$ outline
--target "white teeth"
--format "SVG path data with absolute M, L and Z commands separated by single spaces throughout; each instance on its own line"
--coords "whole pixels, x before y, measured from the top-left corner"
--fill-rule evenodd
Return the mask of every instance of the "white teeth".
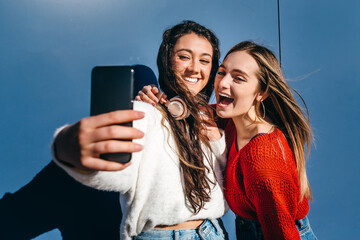
M 229 95 L 223 93 L 219 93 L 219 96 L 226 97 L 232 99 L 234 98 Z
M 192 83 L 196 83 L 198 80 L 198 78 L 191 78 L 188 77 L 184 78 L 185 80 Z

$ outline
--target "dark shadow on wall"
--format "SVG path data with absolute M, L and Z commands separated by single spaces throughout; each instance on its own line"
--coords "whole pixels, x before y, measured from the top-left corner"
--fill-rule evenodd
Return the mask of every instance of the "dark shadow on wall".
M 6 193 L 0 201 L 0 239 L 5 240 L 31 239 L 48 231 L 58 228 L 62 235 L 63 239 L 120 239 L 119 230 L 122 215 L 119 200 L 119 193 L 100 191 L 85 186 L 77 182 L 73 179 L 53 162 L 50 162 L 41 172 L 37 174 L 33 180 L 16 192 L 12 194 Z
M 77 182 L 53 162 L 51 162 L 45 167 L 29 183 L 14 193 L 6 193 L 0 201 L 0 240 L 14 240 L 31 239 L 51 230 L 55 229 L 59 229 L 64 240 L 93 239 L 99 239 L 116 240 L 120 239 L 120 226 L 122 215 L 119 200 L 119 193 L 100 191 L 87 187 Z M 143 65 L 135 65 L 134 96 L 141 90 L 143 86 L 153 84 L 157 86 L 157 80 L 155 75 L 151 69 Z

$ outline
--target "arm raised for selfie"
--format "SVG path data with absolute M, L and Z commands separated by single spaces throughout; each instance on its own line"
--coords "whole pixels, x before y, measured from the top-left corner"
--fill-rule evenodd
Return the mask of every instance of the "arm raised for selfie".
M 83 170 L 116 171 L 121 170 L 130 165 L 130 163 L 123 164 L 104 160 L 99 157 L 101 153 L 126 152 L 134 152 L 141 151 L 142 146 L 136 143 L 129 141 L 124 141 L 118 140 L 138 139 L 143 137 L 143 132 L 131 127 L 116 125 L 119 124 L 129 122 L 143 118 L 144 114 L 141 112 L 130 110 L 120 110 L 112 112 L 84 118 L 74 124 L 64 127 L 57 133 L 53 144 L 54 154 L 54 158 L 65 165 L 73 166 L 79 170 Z
M 72 177 L 83 184 L 100 190 L 113 191 L 119 192 L 125 194 L 135 187 L 139 171 L 139 166 L 142 160 L 147 157 L 156 154 L 159 141 L 154 140 L 154 136 L 159 136 L 158 131 L 162 129 L 161 120 L 162 115 L 157 109 L 146 103 L 134 101 L 134 109 L 144 113 L 144 117 L 140 116 L 132 117 L 133 111 L 117 111 L 113 116 L 106 114 L 96 121 L 95 128 L 90 121 L 94 120 L 92 116 L 88 119 L 90 123 L 85 122 L 86 128 L 82 129 L 80 120 L 80 127 L 75 128 L 71 124 L 69 132 L 62 132 L 64 135 L 64 139 L 60 139 L 57 146 L 60 146 L 62 154 L 54 153 L 59 149 L 53 149 L 54 162 L 66 171 Z M 132 152 L 131 161 L 127 164 L 116 163 L 105 160 L 99 158 L 99 154 L 111 152 Z M 105 131 L 97 129 L 105 128 L 111 123 L 122 123 L 128 121 L 129 118 L 134 119 L 133 124 L 134 128 L 121 126 L 115 126 L 120 128 L 111 128 Z M 143 145 L 144 149 L 140 151 L 133 151 L 131 144 Z M 109 147 L 96 147 L 97 144 L 102 141 L 106 142 L 110 140 Z M 132 139 L 131 135 L 134 136 L 133 142 L 117 140 L 120 138 L 125 139 Z M 125 121 L 118 121 L 118 117 L 128 119 Z M 67 153 L 66 150 L 72 147 L 75 148 Z M 157 131 L 153 128 L 157 124 Z M 86 172 L 78 169 L 86 169 Z M 77 129 L 75 132 L 71 127 Z M 74 165 L 74 167 L 68 166 L 70 164 Z M 63 156 L 65 159 L 58 159 Z M 106 120 L 109 116 L 111 120 Z M 69 160 L 70 156 L 74 159 Z M 148 153 L 145 153 L 147 148 Z

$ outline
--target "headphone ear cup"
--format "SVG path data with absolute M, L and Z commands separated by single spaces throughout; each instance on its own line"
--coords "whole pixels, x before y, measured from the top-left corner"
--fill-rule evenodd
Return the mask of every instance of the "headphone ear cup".
M 175 119 L 176 120 L 181 120 L 187 118 L 190 114 L 190 113 L 187 108 L 185 102 L 180 98 L 176 96 L 170 99 L 167 105 L 167 108 L 170 113 Z

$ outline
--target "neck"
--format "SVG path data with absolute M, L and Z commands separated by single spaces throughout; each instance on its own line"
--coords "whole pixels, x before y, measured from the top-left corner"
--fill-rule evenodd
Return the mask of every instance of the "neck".
M 232 118 L 233 121 L 236 128 L 237 134 L 237 146 L 239 150 L 243 147 L 256 135 L 260 133 L 269 133 L 273 130 L 273 126 L 270 121 L 269 123 L 268 121 L 264 122 L 257 119 L 253 119 L 247 115 L 243 115 L 245 116 L 240 116 Z

